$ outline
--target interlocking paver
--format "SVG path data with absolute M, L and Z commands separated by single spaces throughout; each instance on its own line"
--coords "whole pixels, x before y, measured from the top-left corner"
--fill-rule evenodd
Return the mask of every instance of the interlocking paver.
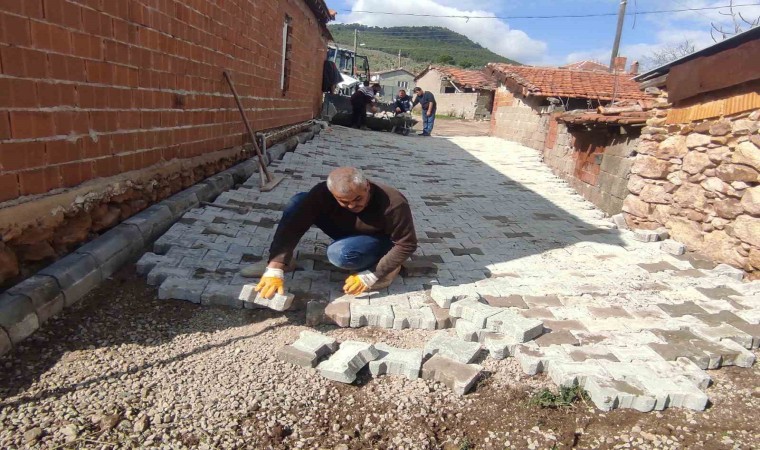
M 428 141 L 336 128 L 287 153 L 271 167 L 286 178 L 275 190 L 266 193 L 258 191 L 258 173 L 237 189 L 222 193 L 214 202 L 234 209 L 207 206 L 190 210 L 154 243 L 154 255 L 144 255 L 138 266 L 153 286 L 172 279 L 162 292 L 175 291 L 196 302 L 240 307 L 229 292 L 256 281 L 239 277 L 238 270 L 248 264 L 267 259 L 269 245 L 285 204 L 296 193 L 307 191 L 341 164 L 368 167 L 369 178 L 400 188 L 411 204 L 420 246 L 397 280 L 386 290 L 372 293 L 370 297 L 330 302 L 340 296 L 346 273 L 329 265 L 324 254 L 330 238 L 312 227 L 297 248 L 301 269 L 287 277 L 287 288 L 308 300 L 306 316 L 309 324 L 326 323 L 344 326 L 451 328 L 456 322 L 449 308 L 468 297 L 481 298 L 484 303 L 463 316 L 465 303 L 453 312 L 476 326 L 475 335 L 495 358 L 519 354 L 509 335 L 480 331 L 485 308 L 505 308 L 528 320 L 542 321 L 549 332 L 537 338 L 533 351 L 546 352 L 570 343 L 593 362 L 593 345 L 605 345 L 620 362 L 686 361 L 704 368 L 728 364 L 748 365 L 750 360 L 742 346 L 760 346 L 760 281 L 741 281 L 739 272 L 683 252 L 681 244 L 668 240 L 656 244 L 637 241 L 634 232 L 617 227 L 542 164 L 538 151 L 489 137 L 438 139 L 432 148 Z M 604 386 L 618 393 L 612 403 L 631 406 L 646 398 L 623 392 L 624 385 Z M 699 341 L 662 338 L 649 332 L 655 328 L 668 332 L 690 332 Z M 573 361 L 569 355 L 538 358 L 538 362 Z M 207 190 L 221 191 L 223 183 L 213 182 Z M 460 333 L 469 323 L 460 322 Z
M 374 376 L 383 374 L 404 376 L 411 380 L 418 379 L 422 363 L 422 349 L 404 349 L 392 347 L 382 343 L 374 345 L 379 355 L 377 359 L 369 363 L 369 367 L 370 373 Z
M 369 362 L 374 360 L 379 357 L 379 352 L 373 345 L 356 341 L 346 341 L 340 344 L 340 348 L 328 359 L 320 363 L 317 368 L 322 376 L 331 380 L 346 383 L 352 383 L 356 378 L 356 374 Z
M 445 331 L 441 331 L 436 333 L 426 344 L 424 348 L 424 356 L 434 355 L 439 354 L 446 357 L 465 364 L 472 362 L 480 351 L 482 347 L 477 343 L 464 341 L 456 337 L 450 335 Z
M 456 393 L 460 395 L 466 394 L 474 385 L 480 376 L 482 370 L 481 366 L 473 364 L 466 364 L 439 354 L 436 354 L 423 364 L 421 373 L 423 379 L 438 381 L 444 384 Z

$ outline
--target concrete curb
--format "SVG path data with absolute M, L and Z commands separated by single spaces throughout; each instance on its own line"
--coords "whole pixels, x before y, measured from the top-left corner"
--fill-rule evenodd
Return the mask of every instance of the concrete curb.
M 78 301 L 125 265 L 134 261 L 157 239 L 189 210 L 200 206 L 200 202 L 211 202 L 222 193 L 246 181 L 259 170 L 257 160 L 251 158 L 204 180 L 157 203 L 134 215 L 95 239 L 83 245 L 0 295 L 0 356 L 4 355 L 39 328 L 47 320 Z M 294 151 L 298 145 L 311 139 L 326 126 L 315 122 L 309 129 L 267 149 L 267 158 L 269 162 L 282 159 L 285 153 Z

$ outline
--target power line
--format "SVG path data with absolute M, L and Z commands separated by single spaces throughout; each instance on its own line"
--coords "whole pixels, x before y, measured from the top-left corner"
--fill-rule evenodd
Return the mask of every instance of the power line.
M 503 20 L 526 19 L 549 19 L 572 18 L 585 18 L 600 17 L 617 16 L 617 13 L 576 14 L 564 15 L 544 15 L 522 16 L 479 16 L 457 15 L 441 15 L 431 14 L 405 13 L 359 10 L 342 9 L 343 12 L 384 15 L 444 18 L 479 19 L 498 19 Z M 729 7 L 731 5 L 724 5 L 722 6 L 717 6 L 694 8 L 689 8 L 662 10 L 638 11 L 634 13 L 627 13 L 626 16 L 672 13 L 721 9 Z M 753 6 L 759 6 L 760 3 L 745 4 L 733 5 L 734 8 Z

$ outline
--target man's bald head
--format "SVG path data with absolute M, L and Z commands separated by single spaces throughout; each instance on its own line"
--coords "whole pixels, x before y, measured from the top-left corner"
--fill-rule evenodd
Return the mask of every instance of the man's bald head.
M 357 213 L 362 211 L 367 205 L 369 201 L 370 193 L 369 183 L 361 170 L 353 167 L 341 167 L 332 171 L 327 178 L 327 187 L 340 206 L 352 212 Z

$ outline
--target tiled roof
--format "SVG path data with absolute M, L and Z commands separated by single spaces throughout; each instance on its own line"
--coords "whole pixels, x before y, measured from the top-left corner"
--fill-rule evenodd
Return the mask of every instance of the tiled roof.
M 495 89 L 496 85 L 496 81 L 481 70 L 461 69 L 461 68 L 442 66 L 431 66 L 416 78 L 417 80 L 429 70 L 436 70 L 448 77 L 456 84 L 461 87 L 477 89 Z
M 592 71 L 599 72 L 609 72 L 609 67 L 595 61 L 587 60 L 583 60 L 566 65 L 561 67 L 562 68 L 574 70 Z
M 570 124 L 581 124 L 590 125 L 596 123 L 604 125 L 612 124 L 623 125 L 643 125 L 651 115 L 651 111 L 655 102 L 648 100 L 641 100 L 635 101 L 629 100 L 627 101 L 622 101 L 606 107 L 599 107 L 594 110 L 575 110 L 564 113 L 557 116 L 558 121 Z
M 522 87 L 525 95 L 596 99 L 600 100 L 647 99 L 653 97 L 640 90 L 638 83 L 632 80 L 630 74 L 616 74 L 544 67 L 518 66 L 500 63 L 489 63 L 485 70 L 492 73 L 494 77 L 508 85 L 516 84 Z

